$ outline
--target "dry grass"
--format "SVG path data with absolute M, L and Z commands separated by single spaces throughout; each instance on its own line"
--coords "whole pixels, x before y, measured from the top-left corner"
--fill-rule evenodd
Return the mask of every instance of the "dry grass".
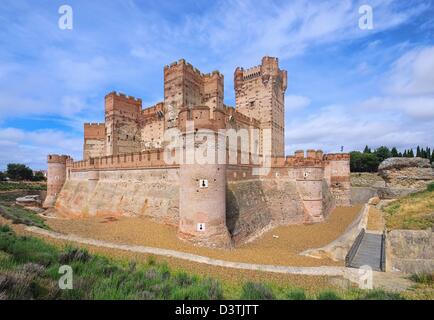
M 384 229 L 384 221 L 382 212 L 374 207 L 375 206 L 370 206 L 369 211 L 367 227 L 367 230 L 378 231 L 383 231 Z
M 389 230 L 398 229 L 405 229 L 422 230 L 434 227 L 434 191 L 423 191 L 425 192 L 416 193 L 400 199 L 389 204 L 383 208 L 385 215 L 386 225 Z
M 131 218 L 123 217 L 115 219 L 110 219 L 99 217 L 71 220 L 50 219 L 46 222 L 53 230 L 68 234 L 73 234 L 85 237 L 114 242 L 155 247 L 176 250 L 224 260 L 242 262 L 279 265 L 304 266 L 337 265 L 343 264 L 329 259 L 316 259 L 297 255 L 302 251 L 311 248 L 321 247 L 336 239 L 355 218 L 361 207 L 356 206 L 349 208 L 337 208 L 325 222 L 311 225 L 299 225 L 278 227 L 266 233 L 259 239 L 231 250 L 220 250 L 197 247 L 192 245 L 177 238 L 177 227 L 157 223 L 148 218 Z

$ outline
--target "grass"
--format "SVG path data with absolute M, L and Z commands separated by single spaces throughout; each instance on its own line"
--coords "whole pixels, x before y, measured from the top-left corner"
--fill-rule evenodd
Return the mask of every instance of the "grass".
M 46 229 L 49 227 L 45 224 L 44 220 L 32 211 L 22 207 L 15 205 L 9 206 L 1 205 L 0 203 L 0 215 L 6 219 L 11 220 L 15 224 L 23 224 L 29 226 L 34 226 Z
M 388 230 L 399 229 L 422 230 L 434 227 L 434 182 L 428 186 L 426 191 L 415 193 L 395 201 L 384 207 L 383 210 L 385 214 L 386 226 Z
M 24 190 L 30 190 L 34 191 L 39 190 L 46 190 L 47 188 L 46 184 L 42 183 L 21 182 L 12 182 L 0 181 L 0 191 Z
M 183 271 L 173 271 L 164 263 L 157 263 L 155 259 L 151 257 L 144 263 L 111 259 L 104 256 L 89 254 L 86 250 L 77 248 L 71 246 L 59 247 L 49 244 L 38 238 L 17 235 L 10 226 L 0 225 L 0 299 L 101 299 L 105 300 L 122 299 L 132 299 L 215 300 L 224 299 L 228 296 L 220 282 L 214 279 L 190 274 Z M 239 294 L 234 298 L 247 300 L 280 299 L 300 300 L 311 299 L 329 300 L 334 299 L 401 299 L 401 295 L 375 290 L 362 291 L 353 289 L 336 291 L 329 290 L 308 294 L 300 288 L 277 286 L 265 283 L 246 282 L 235 290 Z M 59 277 L 59 267 L 64 264 L 71 266 L 73 273 L 73 290 L 61 290 L 58 285 Z
M 24 196 L 22 192 L 9 192 L 7 193 L 0 193 L 0 215 L 6 219 L 11 220 L 15 224 L 22 224 L 30 226 L 34 226 L 46 229 L 48 228 L 43 219 L 34 212 L 34 211 L 27 209 L 15 204 L 16 197 Z
M 410 279 L 413 281 L 419 284 L 429 285 L 433 286 L 434 284 L 434 273 L 417 273 L 412 275 L 411 274 Z
M 183 272 L 172 272 L 166 264 L 148 263 L 144 264 L 126 263 L 112 260 L 103 256 L 91 255 L 84 250 L 71 247 L 60 249 L 37 238 L 18 236 L 8 226 L 0 226 L 0 233 L 0 263 L 0 297 L 11 299 L 135 299 L 221 299 L 223 295 L 221 286 L 216 280 L 189 275 Z M 73 270 L 73 290 L 60 290 L 57 284 L 59 277 L 59 267 L 64 264 L 70 265 Z

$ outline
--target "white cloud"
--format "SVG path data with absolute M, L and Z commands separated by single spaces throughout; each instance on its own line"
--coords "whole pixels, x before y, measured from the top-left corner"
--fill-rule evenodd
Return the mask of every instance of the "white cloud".
M 289 111 L 300 110 L 298 109 L 303 109 L 310 105 L 311 101 L 309 98 L 303 96 L 290 94 L 286 94 L 285 97 L 285 109 Z
M 348 106 L 341 106 L 336 105 L 323 108 L 308 118 L 299 118 L 293 119 L 286 123 L 286 133 L 285 137 L 287 154 L 299 149 L 322 149 L 326 152 L 336 152 L 340 151 L 340 147 L 344 145 L 344 151 L 361 150 L 367 144 L 373 147 L 377 147 L 383 145 L 404 148 L 413 147 L 417 145 L 431 145 L 434 140 L 434 133 L 429 129 L 434 127 L 434 119 L 428 122 L 422 123 L 414 121 L 410 121 L 401 115 L 375 110 L 368 112 Z
M 386 92 L 397 95 L 411 95 L 434 94 L 434 46 L 430 47 L 427 47 L 415 49 L 402 56 L 395 64 L 389 76 L 389 80 Z
M 403 112 L 406 116 L 414 118 L 420 121 L 425 121 L 434 119 L 434 97 L 423 96 L 411 97 L 392 97 L 388 96 L 386 97 L 375 97 L 367 100 L 361 103 L 359 107 L 369 110 L 373 112 L 381 110 L 386 110 L 394 112 Z
M 5 128 L 0 130 L 0 148 L 3 152 L 0 152 L 0 169 L 4 169 L 8 163 L 14 162 L 27 164 L 34 169 L 41 169 L 46 168 L 46 155 L 55 153 L 60 154 L 67 154 L 79 159 L 81 158 L 83 140 L 67 133 L 56 130 L 42 130 L 28 131 L 15 128 Z

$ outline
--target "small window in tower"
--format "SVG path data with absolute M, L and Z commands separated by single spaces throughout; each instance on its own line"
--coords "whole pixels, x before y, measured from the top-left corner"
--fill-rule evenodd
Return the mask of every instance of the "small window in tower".
M 110 142 L 110 134 L 108 137 L 108 142 Z
M 128 140 L 129 139 L 129 135 L 126 135 L 126 139 Z

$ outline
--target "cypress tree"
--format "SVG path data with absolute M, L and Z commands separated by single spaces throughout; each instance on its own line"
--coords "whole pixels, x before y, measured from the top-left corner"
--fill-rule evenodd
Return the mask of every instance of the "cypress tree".
M 364 149 L 363 153 L 371 153 L 371 150 L 368 146 L 367 144 Z
M 414 154 L 413 149 L 410 149 L 409 152 L 409 156 L 410 158 L 414 158 Z
M 419 157 L 423 156 L 421 154 L 421 150 L 419 146 L 417 146 L 416 156 Z

